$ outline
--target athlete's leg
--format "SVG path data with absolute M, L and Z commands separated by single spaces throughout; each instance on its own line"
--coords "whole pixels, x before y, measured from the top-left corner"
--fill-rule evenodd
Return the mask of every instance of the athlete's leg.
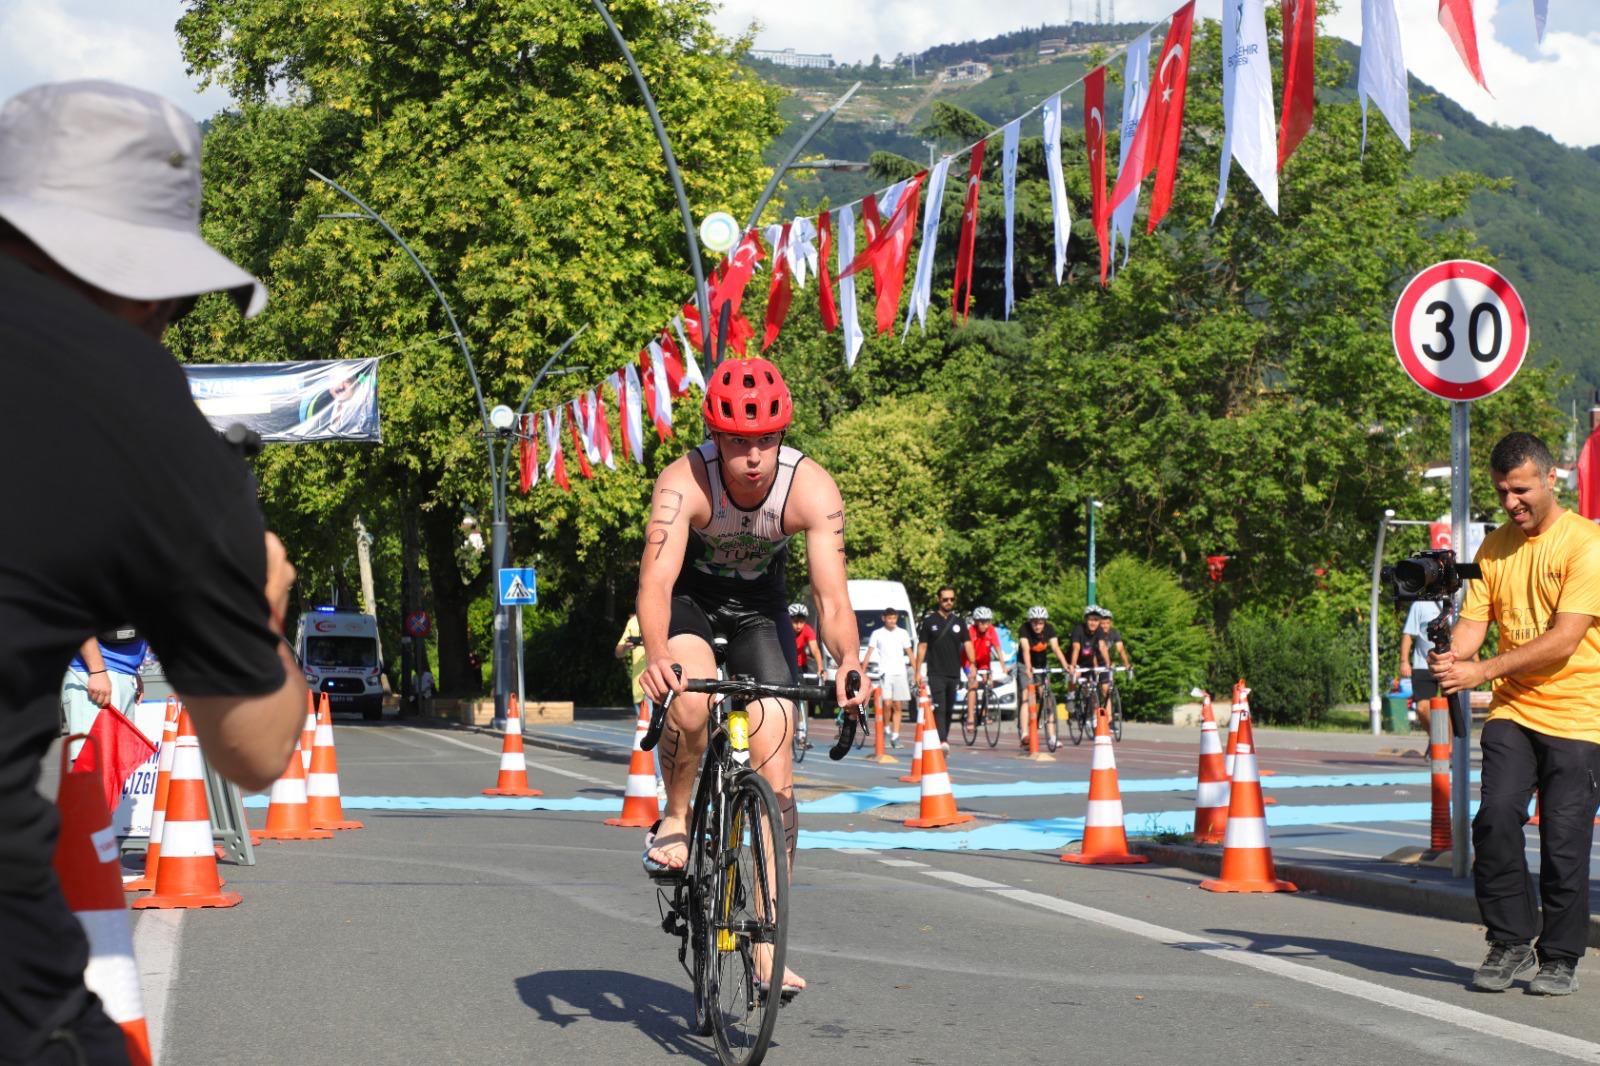
M 654 861 L 678 868 L 687 863 L 687 820 L 697 768 L 706 743 L 707 696 L 685 692 L 674 698 L 656 749 L 667 795 L 664 813 L 648 856 Z M 673 658 L 683 669 L 685 678 L 715 678 L 716 664 L 711 644 L 712 631 L 705 613 L 688 597 L 674 597 L 668 647 Z

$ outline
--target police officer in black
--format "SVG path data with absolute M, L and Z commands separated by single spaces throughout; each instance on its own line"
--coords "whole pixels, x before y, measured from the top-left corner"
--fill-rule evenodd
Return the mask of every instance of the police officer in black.
M 913 669 L 914 676 L 920 676 L 924 666 L 931 701 L 935 710 L 941 744 L 947 749 L 950 722 L 955 703 L 963 654 L 970 662 L 973 657 L 970 629 L 965 619 L 954 613 L 955 589 L 946 584 L 938 590 L 936 609 L 924 615 L 917 624 L 918 643 Z

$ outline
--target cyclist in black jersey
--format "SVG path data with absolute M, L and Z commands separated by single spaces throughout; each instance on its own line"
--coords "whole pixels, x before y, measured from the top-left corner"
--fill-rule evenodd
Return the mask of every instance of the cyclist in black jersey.
M 805 532 L 809 573 L 821 639 L 837 663 L 837 702 L 854 709 L 864 697 L 845 693 L 846 675 L 859 670 L 857 622 L 847 594 L 842 498 L 832 478 L 820 465 L 782 442 L 793 413 L 790 394 L 775 366 L 765 359 L 725 360 L 709 376 L 703 409 L 710 439 L 666 468 L 656 480 L 642 558 L 637 608 L 648 663 L 640 682 L 652 700 L 676 691 L 658 747 L 667 793 L 665 813 L 647 845 L 643 862 L 651 872 L 684 867 L 688 852 L 686 828 L 694 777 L 706 740 L 707 696 L 686 693 L 672 666 L 681 663 L 684 678 L 716 677 L 713 638 L 725 637 L 728 675 L 750 675 L 765 683 L 790 684 L 797 657 L 784 574 L 790 536 Z M 785 701 L 768 700 L 750 704 L 750 763 L 774 786 L 783 820 L 791 866 L 798 829 L 791 750 L 793 708 Z M 801 990 L 805 982 L 789 971 L 782 976 L 785 989 Z
M 1046 668 L 1050 665 L 1049 660 L 1052 653 L 1065 673 L 1071 674 L 1069 663 L 1061 648 L 1056 631 L 1049 621 L 1047 609 L 1040 604 L 1029 608 L 1026 621 L 1018 638 L 1018 657 L 1025 689 L 1025 713 L 1034 714 L 1034 692 L 1029 684 L 1032 680 L 1034 671 Z
M 1071 648 L 1069 657 L 1074 669 L 1074 683 L 1079 672 L 1097 667 L 1107 667 L 1111 666 L 1110 655 L 1101 628 L 1101 609 L 1093 604 L 1085 608 L 1084 621 L 1073 628 L 1070 638 Z M 1108 686 L 1102 678 L 1100 685 L 1102 698 L 1106 695 Z

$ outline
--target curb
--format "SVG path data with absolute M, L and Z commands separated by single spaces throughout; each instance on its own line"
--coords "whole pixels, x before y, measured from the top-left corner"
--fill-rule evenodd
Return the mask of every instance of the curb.
M 1373 908 L 1482 925 L 1471 882 L 1409 876 L 1416 868 L 1398 864 L 1383 864 L 1394 869 L 1363 871 L 1312 863 L 1274 860 L 1277 877 L 1293 882 L 1302 890 Z M 1169 844 L 1135 839 L 1129 841 L 1129 850 L 1159 863 L 1213 876 L 1221 872 L 1222 850 Z M 1587 945 L 1600 949 L 1600 914 L 1590 914 Z

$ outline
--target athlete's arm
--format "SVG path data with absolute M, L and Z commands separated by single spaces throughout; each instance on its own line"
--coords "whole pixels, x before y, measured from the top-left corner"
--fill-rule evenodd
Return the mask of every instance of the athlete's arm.
M 1050 641 L 1050 645 L 1062 667 L 1064 672 L 1070 674 L 1071 670 L 1068 664 L 1067 658 L 1061 649 L 1058 638 L 1052 637 Z
M 805 460 L 797 467 L 788 506 L 788 523 L 806 534 L 808 566 L 818 613 L 818 633 L 837 664 L 836 696 L 839 707 L 859 706 L 866 697 L 865 685 L 853 695 L 846 694 L 847 676 L 852 672 L 860 673 L 858 626 L 848 596 L 844 531 L 845 521 L 843 500 L 831 476 L 815 461 Z
M 918 642 L 916 650 L 912 657 L 912 666 L 911 681 L 913 685 L 917 684 L 921 676 L 922 663 L 926 655 L 928 645 L 926 641 Z
M 108 672 L 101 654 L 97 637 L 91 636 L 80 646 L 79 653 L 85 667 L 87 696 L 97 706 L 106 706 L 111 702 L 112 690 Z
M 818 641 L 814 639 L 808 642 L 808 659 L 809 663 L 814 664 L 815 671 L 820 674 L 824 672 L 825 665 L 821 649 Z
M 647 664 L 639 682 L 651 700 L 664 700 L 669 690 L 682 691 L 684 682 L 673 673 L 668 643 L 672 590 L 681 570 L 695 504 L 705 500 L 688 455 L 671 463 L 658 477 L 653 492 L 642 555 L 636 608 Z

